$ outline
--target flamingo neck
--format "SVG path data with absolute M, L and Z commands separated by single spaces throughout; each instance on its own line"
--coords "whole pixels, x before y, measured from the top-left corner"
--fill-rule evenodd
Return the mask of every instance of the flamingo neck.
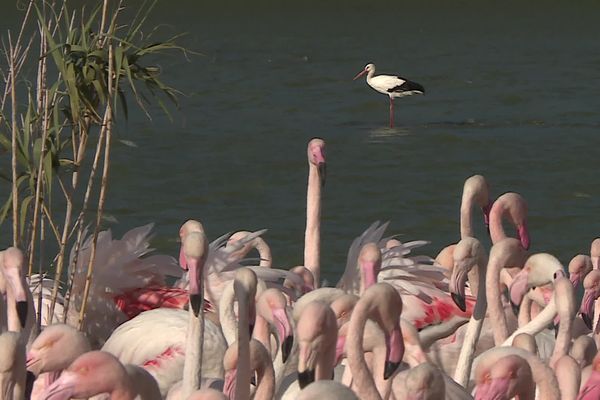
M 555 367 L 555 371 L 562 399 L 565 400 L 573 400 L 577 398 L 581 383 L 581 368 L 574 358 L 568 355 L 566 355 L 560 359 Z
M 236 379 L 235 400 L 248 400 L 250 397 L 250 380 L 251 376 L 250 365 L 250 351 L 249 342 L 250 338 L 249 331 L 249 306 L 246 293 L 236 293 L 238 304 L 238 326 L 237 335 L 238 361 L 236 371 Z
M 503 228 L 502 221 L 504 215 L 505 209 L 501 204 L 496 203 L 492 209 L 490 213 L 489 222 L 489 227 L 490 237 L 493 244 L 499 242 L 507 237 L 505 233 Z
M 353 311 L 346 340 L 346 344 L 348 365 L 352 371 L 352 381 L 356 385 L 358 397 L 365 400 L 382 400 L 375 383 L 372 375 L 369 371 L 365 358 L 362 340 L 368 315 L 368 311 L 367 307 L 359 302 Z
M 272 350 L 271 349 L 271 342 L 270 337 L 271 333 L 268 321 L 261 315 L 257 313 L 254 327 L 252 337 L 260 342 L 271 355 Z
M 473 197 L 468 193 L 463 192 L 463 196 L 460 211 L 460 231 L 461 239 L 468 237 L 473 237 L 474 233 L 472 227 L 472 217 Z
M 259 253 L 260 259 L 259 266 L 266 267 L 272 267 L 272 255 L 271 250 L 268 244 L 261 238 L 257 238 L 255 241 L 255 247 Z
M 195 316 L 191 306 L 189 312 L 188 326 L 186 340 L 186 349 L 183 374 L 183 385 L 182 383 L 183 398 L 188 398 L 196 390 L 200 389 L 201 383 L 202 358 L 204 337 L 204 316 L 202 310 L 199 315 Z M 200 310 L 203 309 L 203 300 L 201 303 Z M 203 293 L 202 288 L 200 288 L 200 293 Z
M 539 398 L 547 400 L 560 400 L 560 393 L 557 380 L 552 370 L 543 363 L 536 355 L 529 354 L 526 359 L 530 366 L 533 378 L 539 390 Z
M 228 345 L 231 345 L 236 339 L 236 323 L 237 323 L 234 311 L 234 307 L 235 297 L 233 281 L 232 281 L 225 285 L 225 286 L 220 299 L 218 308 L 219 314 L 219 319 L 222 331 Z
M 555 286 L 558 315 L 560 319 L 558 330 L 553 353 L 551 357 L 550 365 L 554 366 L 557 361 L 562 357 L 568 354 L 571 345 L 572 337 L 572 331 L 573 319 L 575 315 L 574 292 L 573 288 L 570 284 L 560 288 L 561 289 L 567 289 L 564 292 Z
M 487 308 L 486 290 L 478 290 L 476 304 L 472 315 L 470 319 L 460 352 L 459 357 L 455 371 L 454 378 L 461 386 L 466 387 L 471 373 L 475 350 L 481 331 Z M 487 260 L 485 260 L 485 255 L 480 255 L 476 269 L 478 282 L 478 286 L 484 288 L 486 281 L 486 270 Z
M 309 162 L 309 173 L 307 191 L 306 228 L 305 235 L 304 266 L 313 274 L 314 280 L 314 287 L 318 289 L 320 281 L 320 229 L 321 207 L 321 184 L 317 166 Z
M 253 400 L 271 400 L 274 398 L 275 386 L 275 375 L 273 365 L 270 360 L 263 360 L 263 361 L 256 370 L 257 374 L 257 386 Z
M 498 346 L 507 338 L 509 334 L 504 312 L 504 308 L 502 304 L 499 281 L 501 269 L 505 266 L 505 257 L 498 257 L 494 252 L 494 248 L 492 248 L 487 268 L 486 279 L 486 285 L 485 283 L 487 298 L 487 305 L 489 309 L 490 316 L 494 322 L 494 327 L 493 332 L 495 345 Z

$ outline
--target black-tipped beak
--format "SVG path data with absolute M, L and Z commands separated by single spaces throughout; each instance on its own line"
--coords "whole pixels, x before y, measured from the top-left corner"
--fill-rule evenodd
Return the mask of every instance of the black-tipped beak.
M 557 324 L 553 324 L 553 326 L 551 327 L 553 327 L 555 339 L 556 339 L 558 335 L 559 325 Z
M 31 371 L 27 371 L 26 375 L 25 394 L 24 392 L 25 399 L 30 399 L 32 394 L 34 383 L 36 379 L 36 376 Z
M 486 231 L 489 238 L 490 235 L 490 231 L 489 224 L 485 224 L 486 228 Z
M 451 293 L 451 296 L 455 304 L 459 307 L 461 311 L 465 312 L 466 310 L 466 308 L 465 297 L 459 294 L 455 293 Z
M 514 303 L 511 301 L 510 300 L 511 307 L 513 312 L 515 316 L 518 316 L 519 310 L 519 306 Z
M 400 366 L 401 362 L 396 362 L 386 361 L 384 371 L 384 379 L 386 380 L 392 377 L 398 368 Z
M 318 172 L 322 188 L 323 186 L 324 188 L 326 181 L 326 170 L 327 170 L 325 161 L 318 164 L 317 169 L 318 167 Z
M 250 379 L 250 384 L 254 386 L 258 385 L 257 384 L 256 376 L 257 375 L 253 374 Z
M 581 316 L 584 322 L 588 328 L 589 329 L 591 330 L 593 326 L 593 322 L 589 315 L 586 313 L 581 313 Z
M 249 334 L 251 338 L 253 333 L 254 328 L 254 324 L 252 323 L 250 323 L 249 326 Z
M 16 304 L 16 308 L 19 320 L 21 324 L 21 327 L 24 328 L 26 323 L 28 311 L 28 305 L 27 301 L 17 301 Z
M 195 316 L 198 317 L 201 311 L 202 300 L 202 296 L 199 294 L 190 294 L 189 297 L 190 306 Z
M 315 371 L 314 369 L 312 370 L 306 370 L 302 372 L 298 372 L 298 382 L 301 389 L 302 389 L 311 383 L 314 382 L 315 378 Z
M 281 346 L 282 355 L 282 359 L 284 363 L 286 362 L 290 355 L 292 349 L 293 343 L 293 337 L 291 334 L 290 336 L 286 337 Z M 314 370 L 313 373 L 314 375 Z

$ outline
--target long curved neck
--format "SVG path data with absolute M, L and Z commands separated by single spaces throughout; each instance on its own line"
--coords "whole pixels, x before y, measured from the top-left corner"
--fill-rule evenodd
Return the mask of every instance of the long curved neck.
M 470 376 L 475 350 L 481 331 L 487 308 L 486 290 L 479 290 L 477 294 L 477 298 L 475 307 L 467 328 L 459 356 L 454 375 L 454 380 L 464 387 L 466 387 Z M 485 257 L 481 257 L 477 264 L 478 286 L 484 288 L 486 281 L 486 263 Z
M 548 367 L 535 355 L 530 355 L 526 358 L 530 366 L 534 380 L 537 385 L 539 392 L 539 398 L 546 400 L 560 400 L 560 393 L 557 380 L 552 370 Z
M 257 370 L 257 386 L 256 391 L 253 398 L 255 400 L 271 400 L 274 398 L 275 386 L 275 378 L 273 366 L 270 360 L 263 360 L 262 364 Z
M 494 328 L 493 330 L 495 346 L 500 345 L 509 335 L 507 324 L 502 303 L 499 284 L 500 272 L 505 265 L 505 258 L 503 254 L 497 255 L 492 247 L 487 268 L 486 277 L 486 291 L 490 316 L 494 322 Z
M 518 326 L 521 327 L 527 325 L 531 320 L 531 312 L 532 300 L 526 293 L 519 307 L 518 322 Z
M 530 335 L 534 336 L 546 328 L 553 320 L 556 315 L 557 308 L 556 305 L 555 298 L 553 297 L 545 308 L 532 320 L 529 323 L 513 332 L 502 344 L 502 346 L 510 346 L 515 336 L 522 333 L 526 333 Z
M 557 309 L 560 320 L 559 326 L 553 353 L 551 357 L 550 365 L 554 366 L 557 361 L 562 357 L 568 354 L 571 344 L 573 319 L 575 315 L 575 309 L 573 287 L 569 285 L 564 287 L 566 293 L 558 292 L 557 295 Z
M 309 172 L 307 192 L 307 207 L 304 258 L 304 266 L 314 275 L 314 284 L 315 288 L 319 288 L 320 278 L 320 229 L 321 207 L 321 184 L 317 167 L 309 162 Z
M 186 349 L 183 374 L 183 380 L 182 389 L 184 398 L 188 398 L 194 391 L 200 389 L 201 381 L 202 359 L 204 336 L 204 330 L 203 301 L 201 301 L 200 312 L 197 317 L 191 307 L 189 309 L 189 314 L 187 335 L 186 342 Z M 203 293 L 202 288 L 200 288 L 200 293 Z
M 490 213 L 489 228 L 491 241 L 494 244 L 506 238 L 507 237 L 505 233 L 503 228 L 502 221 L 505 211 L 506 211 L 503 205 L 495 203 Z
M 259 265 L 265 267 L 272 267 L 272 255 L 271 250 L 269 246 L 261 237 L 255 239 L 255 247 L 259 253 L 260 261 Z
M 249 342 L 250 338 L 249 331 L 249 320 L 248 315 L 249 305 L 247 302 L 245 294 L 241 294 L 235 293 L 238 301 L 238 331 L 237 338 L 238 356 L 235 397 L 236 400 L 248 400 L 250 397 L 250 353 Z
M 233 281 L 231 281 L 225 285 L 219 303 L 219 320 L 221 325 L 221 329 L 229 347 L 236 340 L 237 322 L 234 311 L 234 307 L 235 297 Z
M 385 344 L 384 346 L 379 346 L 373 349 L 372 366 L 372 374 L 374 377 L 375 384 L 378 391 L 380 395 L 383 399 L 387 399 L 389 397 L 392 387 L 392 383 L 393 379 L 384 380 L 384 375 L 386 352 Z
M 575 400 L 578 394 L 581 382 L 581 368 L 577 362 L 572 357 L 567 355 L 562 358 L 558 363 L 555 368 L 557 378 L 562 400 Z
M 460 231 L 461 239 L 468 237 L 473 237 L 472 220 L 472 216 L 473 198 L 472 194 L 467 192 L 463 192 L 463 194 L 460 211 Z
M 364 351 L 362 339 L 367 318 L 367 309 L 363 304 L 358 303 L 353 312 L 350 322 L 346 345 L 348 365 L 352 371 L 353 381 L 356 384 L 358 397 L 364 400 L 382 400 L 375 383 L 373 377 L 370 373 L 364 357 Z

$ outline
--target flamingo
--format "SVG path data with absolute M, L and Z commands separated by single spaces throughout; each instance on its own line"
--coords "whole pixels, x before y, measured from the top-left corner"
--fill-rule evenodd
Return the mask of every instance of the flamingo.
M 244 350 L 249 352 L 248 357 L 249 363 L 243 366 L 239 359 L 240 355 L 237 343 L 232 344 L 226 352 L 223 360 L 225 371 L 224 393 L 232 400 L 246 400 L 250 398 L 249 396 L 241 397 L 238 395 L 237 388 L 243 385 L 249 390 L 250 384 L 250 373 L 256 372 L 257 377 L 256 382 L 256 390 L 252 399 L 259 400 L 269 400 L 273 399 L 275 388 L 275 379 L 273 365 L 267 350 L 259 341 L 252 339 Z M 240 378 L 242 373 L 246 374 L 247 380 L 243 382 Z M 246 367 L 245 371 L 241 370 Z
M 35 322 L 35 316 L 32 296 L 25 281 L 24 264 L 24 256 L 22 251 L 15 247 L 10 247 L 3 251 L 0 260 L 0 272 L 4 277 L 6 284 L 6 289 L 7 327 L 9 331 L 17 332 L 21 332 L 21 336 L 25 343 L 32 341 L 34 334 L 33 329 Z
M 460 209 L 460 235 L 461 239 L 468 237 L 474 237 L 474 233 L 472 225 L 472 210 L 474 206 L 479 206 L 483 214 L 485 224 L 489 232 L 489 214 L 491 209 L 492 203 L 490 199 L 489 186 L 485 178 L 481 175 L 473 175 L 465 180 L 464 184 Z M 453 265 L 453 253 L 456 243 L 446 247 L 439 252 L 435 259 L 437 263 L 447 269 L 451 269 Z
M 43 400 L 67 400 L 71 398 L 86 398 L 104 393 L 109 393 L 112 399 L 133 400 L 157 400 L 161 399 L 156 383 L 149 389 L 147 379 L 140 380 L 136 370 L 133 377 L 129 374 L 127 369 L 111 354 L 99 350 L 85 353 L 76 359 L 63 373 L 60 378 L 47 388 L 42 396 Z
M 500 399 L 509 399 L 517 396 L 521 400 L 535 400 L 535 385 L 533 381 L 532 371 L 526 360 L 515 354 L 509 354 L 491 363 L 480 362 L 475 374 L 476 389 L 475 400 Z
M 589 376 L 585 381 L 585 383 L 579 392 L 577 400 L 594 400 L 600 398 L 600 351 L 595 357 L 592 364 L 592 368 L 591 372 Z
M 490 211 L 489 220 L 490 235 L 492 243 L 496 243 L 506 237 L 501 220 L 505 217 L 516 227 L 517 233 L 517 237 L 520 241 L 524 249 L 528 250 L 530 246 L 530 239 L 528 230 L 527 215 L 527 203 L 520 194 L 512 192 L 507 192 L 499 197 L 495 200 Z
M 393 397 L 396 399 L 405 399 L 436 400 L 446 398 L 445 381 L 440 370 L 432 364 L 426 362 L 409 369 L 403 380 L 394 379 L 394 393 Z
M 367 76 L 366 80 L 368 85 L 378 92 L 389 96 L 390 104 L 390 128 L 393 128 L 394 124 L 394 120 L 393 99 L 418 94 L 424 94 L 426 89 L 420 84 L 399 76 L 387 75 L 382 75 L 374 76 L 376 69 L 374 63 L 370 63 L 365 66 L 363 70 L 356 75 L 353 80 L 355 80 L 366 74 Z
M 0 348 L 2 351 L 0 354 L 0 397 L 3 399 L 11 399 L 18 400 L 22 399 L 25 392 L 25 384 L 26 380 L 25 367 L 25 346 L 19 333 L 15 332 L 5 332 L 0 335 Z
M 600 253 L 600 238 L 595 238 L 592 242 L 590 246 L 590 255 L 594 269 L 598 269 L 599 267 Z
M 538 395 L 540 399 L 549 400 L 560 400 L 560 393 L 558 383 L 554 374 L 550 368 L 546 365 L 535 355 L 525 350 L 513 347 L 494 347 L 481 354 L 476 361 L 475 371 L 484 371 L 495 364 L 504 357 L 511 355 L 516 355 L 523 359 L 528 363 L 534 383 L 537 385 Z
M 358 400 L 358 398 L 354 392 L 345 386 L 337 382 L 328 380 L 320 380 L 312 383 L 302 390 L 298 395 L 297 400 L 311 400 L 319 398 L 326 398 L 329 400 Z
M 194 232 L 189 234 L 184 243 L 184 255 L 189 268 L 190 284 L 189 297 L 190 309 L 186 311 L 178 309 L 160 308 L 144 312 L 119 326 L 108 339 L 102 349 L 117 356 L 121 362 L 143 367 L 156 378 L 163 397 L 169 388 L 184 377 L 183 391 L 188 394 L 199 388 L 200 365 L 203 378 L 223 378 L 223 367 L 220 361 L 226 349 L 226 343 L 220 328 L 210 320 L 204 320 L 202 311 L 202 279 L 206 257 L 206 239 L 203 232 Z
M 33 374 L 37 378 L 34 384 L 33 391 L 37 396 L 43 389 L 51 384 L 60 376 L 61 372 L 65 369 L 79 356 L 91 350 L 89 342 L 87 338 L 83 333 L 68 325 L 62 324 L 55 324 L 47 327 L 37 336 L 30 346 L 29 350 L 26 357 L 26 367 L 28 372 Z M 45 374 L 44 379 L 40 374 Z
M 313 274 L 313 278 L 315 288 L 320 287 L 320 230 L 321 208 L 321 192 L 326 180 L 326 168 L 325 141 L 320 138 L 314 138 L 309 141 L 307 149 L 307 153 L 309 168 L 307 191 L 306 222 L 304 256 L 304 266 Z
M 595 317 L 595 302 L 600 296 L 600 270 L 594 270 L 589 272 L 583 281 L 584 292 L 581 304 L 580 312 L 583 320 L 589 329 L 593 329 L 596 334 L 600 331 L 600 325 L 593 326 L 593 322 L 597 320 Z
M 367 319 L 371 319 L 377 323 L 384 332 L 386 339 L 387 352 L 385 366 L 383 371 L 375 371 L 376 374 L 381 374 L 385 380 L 392 378 L 396 372 L 404 354 L 404 347 L 400 325 L 399 316 L 402 310 L 402 300 L 399 294 L 391 285 L 384 283 L 377 283 L 366 290 L 354 308 L 349 324 L 349 332 L 347 338 L 347 352 L 348 364 L 352 371 L 357 385 L 357 392 L 361 399 L 378 399 L 382 398 L 377 390 L 373 377 L 368 371 L 364 356 L 362 336 Z
M 311 302 L 304 310 L 301 315 L 297 325 L 297 336 L 299 348 L 298 375 L 299 388 L 303 388 L 312 382 L 324 379 L 331 379 L 333 375 L 333 370 L 336 352 L 337 332 L 337 327 L 336 318 L 333 311 L 328 305 L 318 302 Z

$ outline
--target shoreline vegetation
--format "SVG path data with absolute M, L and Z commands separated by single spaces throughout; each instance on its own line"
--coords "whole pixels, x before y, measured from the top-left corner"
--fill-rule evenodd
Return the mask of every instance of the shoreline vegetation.
M 104 206 L 108 195 L 112 149 L 116 121 L 128 118 L 128 103 L 135 102 L 151 120 L 151 108 L 158 106 L 171 119 L 169 108 L 178 106 L 179 91 L 165 84 L 162 77 L 170 74 L 159 66 L 160 57 L 173 50 L 187 56 L 188 51 L 177 44 L 180 35 L 157 41 L 157 27 L 148 27 L 147 19 L 158 0 L 143 1 L 133 18 L 125 15 L 125 1 L 113 2 L 105 0 L 92 9 L 84 6 L 71 10 L 66 0 L 52 1 L 30 0 L 23 5 L 21 26 L 18 33 L 9 31 L 2 34 L 4 61 L 0 67 L 0 71 L 4 84 L 0 99 L 0 147 L 10 162 L 2 162 L 0 177 L 11 190 L 2 194 L 0 213 L 2 233 L 8 236 L 12 229 L 12 245 L 24 251 L 30 276 L 53 277 L 52 302 L 47 318 L 51 321 L 59 291 L 65 296 L 64 315 L 66 319 L 73 274 L 65 278 L 67 248 L 72 250 L 74 266 L 87 231 L 91 231 L 92 243 L 78 327 L 82 329 L 93 271 L 97 238 L 102 227 Z M 36 302 L 41 305 L 42 293 L 40 289 Z

